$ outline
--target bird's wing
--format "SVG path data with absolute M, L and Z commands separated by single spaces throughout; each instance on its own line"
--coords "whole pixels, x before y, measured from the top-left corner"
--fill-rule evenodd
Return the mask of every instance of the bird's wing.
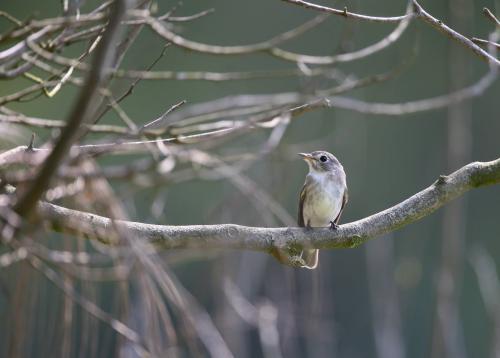
M 347 187 L 344 192 L 343 198 L 342 201 L 342 205 L 338 215 L 335 219 L 334 222 L 336 224 L 338 224 L 340 220 L 340 218 L 344 208 L 348 201 L 348 192 Z
M 301 227 L 305 227 L 305 224 L 303 214 L 303 210 L 304 202 L 306 195 L 306 185 L 304 184 L 300 193 L 299 205 L 298 212 L 298 226 Z

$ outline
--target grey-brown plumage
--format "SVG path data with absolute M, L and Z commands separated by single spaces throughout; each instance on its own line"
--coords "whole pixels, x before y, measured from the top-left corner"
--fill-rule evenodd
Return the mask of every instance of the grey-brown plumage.
M 301 227 L 329 227 L 336 229 L 342 212 L 348 199 L 348 194 L 346 182 L 346 176 L 342 166 L 335 156 L 330 153 L 323 151 L 316 151 L 311 153 L 299 153 L 304 159 L 308 163 L 309 169 L 304 185 L 300 194 L 298 217 L 298 225 Z M 303 268 L 313 269 L 317 267 L 319 259 L 319 250 L 315 249 L 304 249 L 301 254 L 301 257 L 304 262 Z

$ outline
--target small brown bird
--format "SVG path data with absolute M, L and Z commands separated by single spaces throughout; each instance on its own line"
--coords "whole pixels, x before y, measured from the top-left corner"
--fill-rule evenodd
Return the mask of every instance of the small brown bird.
M 300 196 L 298 215 L 298 225 L 301 227 L 330 227 L 333 229 L 337 229 L 341 214 L 348 200 L 348 194 L 346 182 L 346 176 L 343 167 L 334 155 L 325 151 L 315 151 L 310 153 L 299 153 L 307 163 L 309 167 L 309 172 L 306 177 Z M 319 249 L 304 249 L 301 254 L 301 258 L 303 261 L 302 267 L 309 269 L 315 269 L 319 261 Z

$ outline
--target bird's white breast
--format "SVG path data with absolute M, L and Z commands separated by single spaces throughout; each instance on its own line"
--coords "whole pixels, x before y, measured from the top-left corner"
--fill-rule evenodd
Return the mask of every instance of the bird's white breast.
M 330 225 L 330 221 L 332 221 L 337 217 L 341 210 L 345 186 L 345 178 L 338 178 L 333 176 L 329 173 L 319 173 L 311 172 L 308 179 L 310 184 L 309 189 L 306 194 L 303 209 L 304 222 L 312 227 L 325 227 Z

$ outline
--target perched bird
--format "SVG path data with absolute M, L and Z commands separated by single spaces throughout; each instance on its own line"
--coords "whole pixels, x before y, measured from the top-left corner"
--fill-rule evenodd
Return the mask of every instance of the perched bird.
M 348 194 L 346 182 L 346 176 L 343 167 L 335 156 L 328 152 L 324 151 L 316 151 L 309 153 L 298 153 L 307 163 L 309 167 L 309 172 L 306 177 L 300 196 L 298 215 L 298 225 L 301 227 L 329 227 L 333 229 L 337 229 L 341 214 L 348 200 Z M 303 261 L 302 267 L 310 269 L 314 269 L 318 266 L 319 257 L 318 259 L 319 249 L 305 249 L 301 252 L 301 258 Z

